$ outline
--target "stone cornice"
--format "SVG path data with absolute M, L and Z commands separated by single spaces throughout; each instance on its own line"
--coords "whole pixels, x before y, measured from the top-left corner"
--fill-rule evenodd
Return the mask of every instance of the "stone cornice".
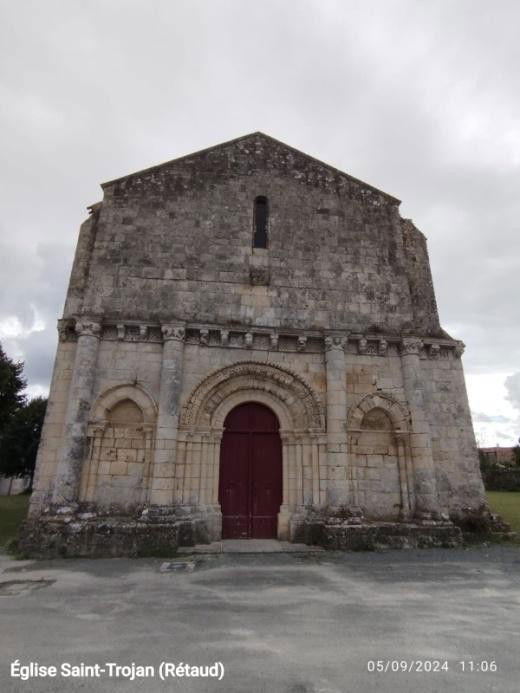
M 418 354 L 421 359 L 437 360 L 451 357 L 460 358 L 464 350 L 463 342 L 456 340 L 408 335 L 336 332 L 330 333 L 310 330 L 240 326 L 223 326 L 208 324 L 171 322 L 164 323 L 129 320 L 104 320 L 98 322 L 85 318 L 58 320 L 60 342 L 77 341 L 78 335 L 76 324 L 81 326 L 82 334 L 90 334 L 108 341 L 143 342 L 160 344 L 171 339 L 210 348 L 224 348 L 265 351 L 278 351 L 298 354 L 321 353 L 331 349 L 342 349 L 348 354 L 379 358 L 394 355 Z M 95 325 L 101 326 L 98 333 Z

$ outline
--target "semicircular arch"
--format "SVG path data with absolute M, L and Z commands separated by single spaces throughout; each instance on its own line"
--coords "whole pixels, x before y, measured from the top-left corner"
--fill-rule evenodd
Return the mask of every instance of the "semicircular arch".
M 404 432 L 408 431 L 410 415 L 406 407 L 392 396 L 386 393 L 380 392 L 365 395 L 350 407 L 347 418 L 347 430 L 357 430 L 361 429 L 363 420 L 366 414 L 375 409 L 380 409 L 389 417 L 394 431 L 400 431 Z
M 181 427 L 192 428 L 222 427 L 225 416 L 234 406 L 247 401 L 256 401 L 270 407 L 278 416 L 282 429 L 304 429 L 323 430 L 324 418 L 321 404 L 310 386 L 298 375 L 286 369 L 269 364 L 254 362 L 243 362 L 222 368 L 205 378 L 194 390 L 183 408 L 181 415 Z
M 91 421 L 106 421 L 109 417 L 109 413 L 116 405 L 125 400 L 129 400 L 136 404 L 142 412 L 144 423 L 151 423 L 155 421 L 157 413 L 157 407 L 151 396 L 142 388 L 136 385 L 125 384 L 113 387 L 101 394 L 96 401 L 92 409 Z

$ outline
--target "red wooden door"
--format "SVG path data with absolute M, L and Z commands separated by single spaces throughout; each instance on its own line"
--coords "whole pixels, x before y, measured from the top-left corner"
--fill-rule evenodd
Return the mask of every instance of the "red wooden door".
M 252 402 L 235 407 L 227 416 L 224 425 L 225 430 L 221 445 L 219 495 L 223 518 L 222 538 L 277 538 L 277 517 L 282 500 L 282 451 L 278 419 L 270 409 L 260 404 Z

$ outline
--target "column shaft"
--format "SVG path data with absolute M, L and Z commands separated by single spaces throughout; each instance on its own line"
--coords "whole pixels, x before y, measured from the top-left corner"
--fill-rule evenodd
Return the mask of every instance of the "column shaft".
M 79 489 L 83 463 L 85 459 L 88 421 L 91 408 L 97 357 L 101 328 L 99 324 L 92 321 L 85 320 L 77 322 L 75 328 L 78 335 L 75 358 L 68 399 L 61 450 L 58 465 L 53 496 L 53 502 L 58 505 L 64 505 L 77 502 L 79 495 Z
M 349 503 L 349 494 L 347 474 L 347 435 L 346 428 L 347 410 L 346 369 L 344 347 L 345 337 L 334 336 L 325 338 L 325 353 L 327 396 L 326 403 L 327 425 L 327 504 L 332 507 L 339 507 Z
M 163 334 L 163 348 L 158 415 L 156 433 L 156 441 L 149 499 L 152 505 L 173 505 L 174 489 L 175 463 L 182 382 L 185 329 L 183 325 L 163 325 L 161 329 Z
M 434 464 L 432 455 L 431 434 L 424 399 L 424 388 L 421 375 L 420 356 L 421 341 L 415 338 L 404 338 L 402 344 L 402 351 L 401 355 L 404 389 L 411 415 L 411 423 L 410 444 L 414 475 L 414 489 L 416 513 L 429 515 L 438 511 L 438 504 Z

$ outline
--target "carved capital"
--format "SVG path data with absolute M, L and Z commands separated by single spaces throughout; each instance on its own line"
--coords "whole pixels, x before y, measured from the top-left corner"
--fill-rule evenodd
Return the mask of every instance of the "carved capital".
M 439 359 L 440 355 L 441 349 L 439 344 L 431 344 L 429 347 L 429 355 L 430 359 L 437 360 Z
M 465 346 L 464 342 L 460 341 L 458 341 L 456 347 L 455 345 L 454 353 L 456 358 L 461 358 L 465 350 Z
M 270 337 L 270 343 L 271 349 L 276 350 L 278 349 L 279 341 L 279 335 L 275 333 L 271 333 L 269 337 Z
M 386 356 L 388 351 L 388 342 L 384 339 L 380 339 L 378 345 L 378 355 L 381 356 Z
M 164 341 L 169 341 L 171 340 L 180 342 L 184 342 L 185 338 L 185 329 L 183 325 L 162 324 L 161 327 L 162 336 Z
M 126 326 L 123 324 L 119 324 L 116 326 L 117 332 L 117 339 L 120 340 L 124 340 L 125 338 L 126 330 Z
M 209 330 L 207 329 L 201 329 L 200 332 L 200 344 L 203 346 L 207 346 L 209 342 Z
M 148 326 L 146 325 L 140 325 L 139 328 L 139 334 L 140 338 L 145 339 L 147 339 L 148 335 Z
M 344 350 L 347 343 L 347 337 L 338 335 L 330 335 L 324 338 L 325 351 L 336 350 Z
M 420 339 L 413 337 L 403 338 L 401 344 L 400 349 L 402 355 L 419 355 L 422 347 L 422 342 Z
M 66 319 L 59 319 L 57 322 L 57 326 L 59 337 L 59 342 L 76 341 L 77 337 L 73 323 Z
M 221 330 L 220 333 L 220 339 L 221 345 L 226 346 L 228 345 L 229 341 L 229 331 L 227 330 Z
M 280 431 L 280 435 L 281 441 L 283 445 L 291 445 L 295 443 L 295 436 L 293 432 Z
M 68 335 L 67 326 L 66 321 L 59 319 L 57 325 L 58 333 L 59 337 L 59 341 L 63 341 L 61 342 L 67 341 Z
M 303 336 L 299 336 L 297 342 L 297 350 L 301 352 L 304 351 L 307 343 L 307 337 Z
M 92 423 L 88 426 L 87 431 L 87 436 L 90 438 L 94 438 L 99 439 L 103 437 L 106 428 L 107 422 L 103 421 L 103 422 Z
M 368 342 L 366 338 L 363 337 L 359 339 L 358 344 L 358 353 L 361 354 L 366 354 L 368 350 Z
M 245 334 L 245 347 L 249 349 L 253 347 L 253 334 L 249 332 Z
M 79 337 L 87 336 L 91 337 L 95 337 L 99 339 L 101 334 L 101 327 L 100 323 L 93 321 L 88 320 L 79 320 L 76 322 L 75 329 Z

